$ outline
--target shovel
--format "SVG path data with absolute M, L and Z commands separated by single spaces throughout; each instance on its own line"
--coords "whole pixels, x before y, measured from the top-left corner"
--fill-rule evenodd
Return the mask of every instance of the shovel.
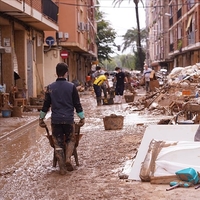
M 172 187 L 166 189 L 166 191 L 169 191 L 178 187 L 183 187 L 187 188 L 191 186 L 193 184 L 191 182 L 179 181 L 174 181 L 170 182 L 170 186 Z
M 54 144 L 53 140 L 52 135 L 50 135 L 47 125 L 45 128 L 47 133 L 46 137 L 48 138 L 50 145 L 50 146 L 54 148 Z
M 166 191 L 169 191 L 174 189 L 180 186 L 180 184 L 178 183 L 166 189 Z

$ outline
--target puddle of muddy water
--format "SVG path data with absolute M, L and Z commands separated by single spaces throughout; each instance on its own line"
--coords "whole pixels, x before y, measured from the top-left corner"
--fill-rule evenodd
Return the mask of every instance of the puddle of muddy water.
M 14 133 L 17 135 L 12 135 L 12 137 L 8 137 L 4 140 L 0 146 L 0 153 L 1 151 L 0 158 L 1 162 L 0 163 L 0 172 L 5 171 L 5 169 L 13 168 L 14 165 L 17 161 L 19 165 L 20 163 L 21 162 L 26 162 L 26 160 L 30 153 L 33 152 L 37 153 L 40 148 L 41 142 L 39 142 L 39 138 L 41 138 L 41 134 L 43 134 L 44 136 L 42 139 L 46 139 L 46 145 L 48 145 L 48 141 L 45 137 L 44 130 L 38 129 L 38 125 L 33 125 L 35 126 L 29 127 L 30 128 L 24 130 L 19 133 Z

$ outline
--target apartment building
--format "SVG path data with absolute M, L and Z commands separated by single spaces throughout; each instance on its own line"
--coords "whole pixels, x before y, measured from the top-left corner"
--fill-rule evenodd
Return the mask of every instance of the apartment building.
M 97 48 L 95 40 L 96 38 L 96 29 L 95 12 L 96 0 L 56 0 L 55 2 L 59 8 L 58 19 L 58 23 L 59 27 L 58 31 L 45 31 L 45 41 L 47 41 L 44 49 L 45 55 L 45 81 L 44 86 L 48 85 L 50 82 L 54 81 L 56 77 L 55 70 L 55 65 L 59 62 L 66 62 L 69 67 L 69 81 L 77 80 L 84 85 L 87 74 L 91 71 L 91 62 L 97 60 Z
M 44 39 L 44 30 L 53 31 L 58 30 L 57 19 L 58 15 L 58 7 L 53 1 L 49 0 L 0 0 L 0 85 L 6 84 L 6 92 L 9 93 L 12 87 L 16 86 L 21 89 L 25 98 L 37 96 L 43 89 L 43 78 L 44 72 L 43 68 L 44 64 L 44 45 L 43 47 Z
M 193 0 L 150 0 L 146 1 L 147 13 L 148 18 L 146 18 L 147 23 L 147 27 L 149 31 L 148 54 L 148 59 L 149 63 L 155 62 L 159 62 L 162 66 L 168 68 L 169 71 L 175 67 L 183 67 L 191 65 L 200 62 L 200 31 L 199 27 L 200 23 L 200 2 Z

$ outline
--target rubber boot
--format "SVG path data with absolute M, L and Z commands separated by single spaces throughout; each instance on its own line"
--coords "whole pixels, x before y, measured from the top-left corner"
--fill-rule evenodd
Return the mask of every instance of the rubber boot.
M 101 102 L 101 97 L 97 97 L 97 106 L 101 106 L 102 105 Z
M 121 104 L 122 102 L 122 97 L 124 96 L 119 95 L 118 103 Z
M 119 95 L 116 95 L 114 101 L 114 103 L 119 103 Z
M 70 141 L 70 142 L 66 144 L 66 167 L 68 171 L 73 171 L 74 170 L 72 165 L 71 162 L 71 157 L 73 154 L 73 152 L 75 147 L 75 143 Z
M 55 148 L 55 153 L 58 163 L 60 169 L 60 173 L 61 175 L 65 175 L 67 171 L 65 164 L 65 158 L 63 150 L 61 148 L 57 148 L 56 150 Z

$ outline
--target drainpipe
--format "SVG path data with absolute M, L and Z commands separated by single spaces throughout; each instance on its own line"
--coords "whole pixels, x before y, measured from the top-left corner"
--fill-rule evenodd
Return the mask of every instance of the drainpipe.
M 25 0 L 23 0 L 23 12 L 25 12 Z

